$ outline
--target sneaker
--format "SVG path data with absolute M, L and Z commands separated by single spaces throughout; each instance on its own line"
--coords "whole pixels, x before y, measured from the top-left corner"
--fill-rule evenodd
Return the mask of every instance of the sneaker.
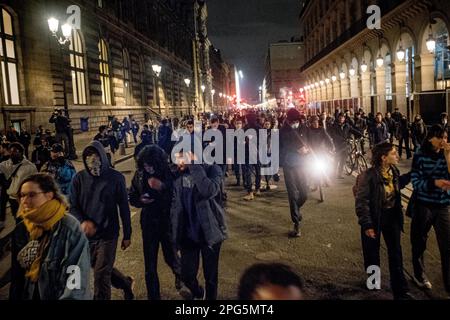
M 273 177 L 273 178 L 275 182 L 279 182 L 280 181 L 280 177 L 279 174 L 275 174 Z
M 395 294 L 394 296 L 394 300 L 416 300 L 416 299 L 411 293 L 407 292 L 406 292 L 402 294 L 396 296 Z
M 193 300 L 206 300 L 206 290 L 201 286 L 199 286 L 199 288 L 200 294 L 197 296 L 193 296 Z
M 254 196 L 261 196 L 261 192 L 259 189 L 254 192 Z
M 244 195 L 243 200 L 247 201 L 251 201 L 254 200 L 254 194 L 252 192 L 248 193 L 245 197 Z
M 294 226 L 293 230 L 288 233 L 288 237 L 291 238 L 297 238 L 301 236 L 301 233 L 298 225 L 294 225 Z
M 133 291 L 134 289 L 135 280 L 133 277 L 129 276 L 128 278 L 129 284 L 128 288 L 124 289 L 124 300 L 134 300 L 135 298 Z
M 420 288 L 422 289 L 426 289 L 430 290 L 432 289 L 432 285 L 430 281 L 425 277 L 413 277 L 413 280 L 416 285 Z
M 186 287 L 186 285 L 182 284 L 180 289 L 178 291 L 183 300 L 191 300 L 193 299 L 193 295 L 189 288 Z
M 269 184 L 267 185 L 266 185 L 265 189 L 266 191 L 270 191 L 271 189 Z

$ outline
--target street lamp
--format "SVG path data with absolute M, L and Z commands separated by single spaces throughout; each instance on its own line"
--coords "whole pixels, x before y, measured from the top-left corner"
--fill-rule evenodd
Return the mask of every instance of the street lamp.
M 214 96 L 216 92 L 215 88 L 214 90 L 213 88 L 211 91 L 211 97 L 212 99 L 211 104 L 211 108 L 215 107 L 214 106 Z
M 384 60 L 381 55 L 381 53 L 379 53 L 379 54 L 376 61 L 378 67 L 381 68 L 384 64 Z
M 157 64 L 153 64 L 152 67 L 152 69 L 156 77 L 153 79 L 155 80 L 156 96 L 157 100 L 156 101 L 159 111 L 160 116 L 161 114 L 161 109 L 159 93 L 159 79 L 162 69 L 162 67 L 161 66 Z
M 60 57 L 62 65 L 63 98 L 65 114 L 69 122 L 69 127 L 67 128 L 67 132 L 69 143 L 68 147 L 69 151 L 68 158 L 73 160 L 77 159 L 76 150 L 74 141 L 72 128 L 70 126 L 70 117 L 67 98 L 67 93 L 66 80 L 65 76 L 66 74 L 64 54 L 64 50 L 68 48 L 71 44 L 72 26 L 66 23 L 61 26 L 62 37 L 58 34 L 59 28 L 59 20 L 53 17 L 47 20 L 49 29 L 53 36 L 56 40 L 59 46 L 60 52 Z
M 188 106 L 189 114 L 190 116 L 191 112 L 191 106 L 189 96 L 190 96 L 189 93 L 189 89 L 191 81 L 189 78 L 185 78 L 184 81 L 186 85 L 187 89 L 186 87 L 186 97 Z
M 341 80 L 344 80 L 346 76 L 346 74 L 342 69 L 339 74 Z
M 364 74 L 367 70 L 368 68 L 368 66 L 365 61 L 364 59 L 361 65 L 361 70 Z
M 356 71 L 352 65 L 351 68 L 350 67 L 349 72 L 350 76 L 353 76 L 351 77 L 355 76 L 356 72 Z
M 436 42 L 433 36 L 433 33 L 431 24 L 430 23 L 429 32 L 429 36 L 426 42 L 426 46 L 428 50 L 430 53 L 434 53 L 436 45 Z
M 205 85 L 201 85 L 201 88 L 203 96 L 203 101 L 204 113 L 206 112 L 206 108 L 205 93 L 206 87 Z
M 337 78 L 334 74 L 331 78 L 333 82 L 336 82 L 337 80 Z
M 404 60 L 405 56 L 405 51 L 402 46 L 402 40 L 400 36 L 400 40 L 399 49 L 398 48 L 396 55 L 397 53 L 397 58 L 401 63 Z

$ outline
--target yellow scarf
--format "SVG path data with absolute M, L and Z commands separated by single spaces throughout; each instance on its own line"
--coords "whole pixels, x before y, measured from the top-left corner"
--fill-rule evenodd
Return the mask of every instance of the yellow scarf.
M 395 192 L 394 181 L 394 177 L 391 168 L 386 169 L 388 170 L 382 169 L 382 175 L 385 180 L 388 182 L 384 184 L 384 188 L 387 195 L 389 195 Z
M 65 216 L 67 208 L 59 200 L 54 199 L 47 202 L 37 209 L 27 210 L 21 209 L 18 214 L 18 217 L 22 218 L 26 228 L 30 236 L 30 240 L 36 240 L 42 237 L 45 231 L 49 231 Z M 41 240 L 41 243 L 38 255 L 28 271 L 27 270 L 26 276 L 34 282 L 38 281 L 42 256 L 46 246 L 47 246 L 50 239 L 48 235 Z

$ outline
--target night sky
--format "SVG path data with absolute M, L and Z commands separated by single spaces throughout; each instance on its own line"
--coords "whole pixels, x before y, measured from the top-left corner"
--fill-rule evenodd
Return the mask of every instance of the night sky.
M 244 71 L 243 90 L 243 97 L 250 100 L 258 97 L 258 88 L 262 83 L 264 76 L 265 59 L 268 49 L 268 44 L 282 40 L 290 41 L 291 37 L 299 38 L 299 22 L 298 18 L 302 0 L 207 0 L 208 10 L 208 36 L 215 47 L 221 50 L 223 58 L 228 62 L 232 63 Z

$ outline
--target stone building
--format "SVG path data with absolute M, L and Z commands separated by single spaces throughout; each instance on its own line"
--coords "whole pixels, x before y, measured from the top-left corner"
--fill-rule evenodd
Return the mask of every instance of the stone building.
M 399 0 L 387 1 L 365 0 L 311 0 L 305 2 L 300 14 L 301 32 L 305 39 L 306 51 L 306 64 L 300 69 L 306 78 L 304 85 L 311 110 L 332 110 L 337 107 L 355 110 L 360 107 L 367 112 L 385 112 L 397 107 L 411 118 L 415 113 L 421 113 L 429 123 L 435 121 L 441 112 L 448 110 L 449 99 L 448 92 L 450 85 L 450 57 L 448 33 L 450 29 L 450 2 L 446 0 Z M 372 17 L 378 7 L 381 14 L 380 28 L 376 29 Z
M 65 86 L 69 114 L 75 131 L 80 128 L 80 117 L 89 118 L 90 129 L 95 130 L 99 125 L 108 123 L 108 117 L 115 115 L 121 120 L 132 113 L 139 121 L 160 115 L 178 116 L 195 112 L 194 105 L 198 103 L 200 83 L 209 68 L 207 51 L 206 24 L 198 17 L 205 17 L 206 11 L 203 1 L 187 0 L 77 0 L 72 1 L 58 0 L 5 0 L 0 2 L 0 38 L 1 77 L 0 86 L 0 129 L 12 126 L 34 130 L 39 124 L 51 129 L 48 119 L 55 108 L 64 109 L 64 90 Z M 52 16 L 60 21 L 59 27 L 73 14 L 66 11 L 71 4 L 80 7 L 81 28 L 72 30 L 70 45 L 61 47 L 49 29 L 48 20 Z M 162 66 L 158 77 L 153 69 L 154 65 Z M 192 80 L 188 88 L 185 79 Z M 58 35 L 63 39 L 60 27 Z
M 297 41 L 282 41 L 269 45 L 268 53 L 266 58 L 265 77 L 266 86 L 265 87 L 265 99 L 276 99 L 279 105 L 284 106 L 288 103 L 292 102 L 298 105 L 298 100 L 297 102 L 299 88 L 303 86 L 304 80 L 302 73 L 300 71 L 300 67 L 304 65 L 304 43 Z

